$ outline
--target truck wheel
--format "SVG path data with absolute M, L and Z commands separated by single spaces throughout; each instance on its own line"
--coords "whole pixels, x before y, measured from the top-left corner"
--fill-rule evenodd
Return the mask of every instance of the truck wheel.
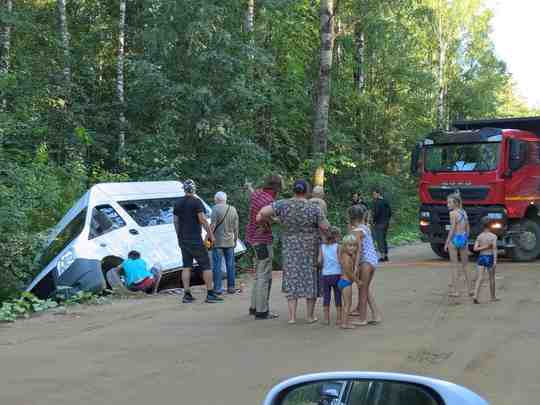
M 440 257 L 443 259 L 447 260 L 449 259 L 449 255 L 448 252 L 444 251 L 444 244 L 438 243 L 432 243 L 430 244 L 433 251 L 435 253 Z
M 520 232 L 517 236 L 512 237 L 515 247 L 508 249 L 509 256 L 515 261 L 523 262 L 535 260 L 540 254 L 540 225 L 534 221 L 528 219 L 524 219 L 517 224 L 519 228 Z

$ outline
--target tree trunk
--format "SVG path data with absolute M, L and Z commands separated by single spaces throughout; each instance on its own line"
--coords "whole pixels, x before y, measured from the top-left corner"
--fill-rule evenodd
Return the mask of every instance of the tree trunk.
M 11 32 L 11 27 L 8 23 L 4 25 L 0 26 L 0 74 L 6 74 L 9 72 L 10 62 Z M 13 5 L 12 0 L 2 0 L 2 7 L 5 11 L 5 13 L 10 15 L 12 13 Z
M 355 59 L 354 78 L 354 82 L 356 91 L 360 94 L 363 92 L 365 84 L 365 70 L 364 66 L 365 60 L 365 46 L 364 33 L 361 27 L 361 23 L 357 23 L 355 27 Z
M 0 26 L 0 76 L 6 75 L 9 73 L 10 65 L 11 33 L 11 27 L 8 23 L 4 25 Z M 2 0 L 2 7 L 7 14 L 11 15 L 13 9 L 13 5 L 12 0 Z M 1 97 L 0 102 L 0 111 L 5 110 L 6 106 L 6 99 L 3 97 Z
M 70 56 L 70 38 L 68 28 L 66 12 L 66 0 L 58 0 L 57 3 L 59 15 L 60 23 L 60 33 L 61 43 L 63 54 L 63 75 L 66 94 L 69 95 L 71 87 L 71 79 Z
M 329 108 L 331 89 L 331 79 L 332 57 L 334 41 L 334 24 L 335 20 L 334 13 L 334 0 L 321 0 L 320 17 L 321 46 L 320 51 L 320 62 L 319 77 L 317 89 L 317 95 L 314 114 L 313 143 L 313 152 L 317 155 L 325 155 L 327 150 Z
M 255 0 L 248 0 L 248 4 L 245 16 L 244 28 L 246 33 L 252 34 L 254 30 L 254 22 L 255 4 Z
M 125 105 L 124 82 L 124 68 L 125 46 L 125 30 L 126 8 L 126 0 L 120 0 L 119 32 L 118 47 L 117 70 L 117 84 L 116 86 L 119 109 L 119 125 L 118 148 L 118 156 L 121 162 L 125 155 L 125 134 L 126 128 Z
M 437 129 L 445 129 L 445 108 L 446 84 L 445 75 L 446 53 L 446 44 L 441 39 L 440 43 L 438 67 L 438 84 L 437 107 Z

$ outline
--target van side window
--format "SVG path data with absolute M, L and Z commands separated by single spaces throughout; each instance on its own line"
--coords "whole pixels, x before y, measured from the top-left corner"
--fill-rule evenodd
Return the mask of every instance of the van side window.
M 118 202 L 135 221 L 140 227 L 154 226 L 174 223 L 173 222 L 173 208 L 178 198 L 164 198 L 160 199 L 149 199 L 143 200 L 121 201 Z
M 120 228 L 126 225 L 125 221 L 119 215 L 114 208 L 109 205 L 100 205 L 93 208 L 91 223 L 90 228 L 89 239 L 95 238 Z

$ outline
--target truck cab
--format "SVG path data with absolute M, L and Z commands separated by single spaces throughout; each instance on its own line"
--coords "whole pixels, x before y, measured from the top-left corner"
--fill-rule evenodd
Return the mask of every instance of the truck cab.
M 471 228 L 469 243 L 474 243 L 474 239 L 481 231 L 480 220 L 484 217 L 491 218 L 491 230 L 497 235 L 500 248 L 505 249 L 511 258 L 517 261 L 528 261 L 536 259 L 540 254 L 540 117 L 454 122 L 452 131 L 434 131 L 417 144 L 412 155 L 412 173 L 419 177 L 418 191 L 420 200 L 419 223 L 423 240 L 430 242 L 434 252 L 442 257 L 447 257 L 444 246 L 450 226 L 446 200 L 449 194 L 457 192 L 461 195 Z

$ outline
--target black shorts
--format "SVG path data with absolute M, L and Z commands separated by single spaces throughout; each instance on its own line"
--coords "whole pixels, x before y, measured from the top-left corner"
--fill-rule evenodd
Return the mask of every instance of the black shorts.
M 193 268 L 193 263 L 194 259 L 196 260 L 199 270 L 203 271 L 211 269 L 210 261 L 208 252 L 202 241 L 179 241 L 179 245 L 181 250 L 183 263 L 183 268 Z

